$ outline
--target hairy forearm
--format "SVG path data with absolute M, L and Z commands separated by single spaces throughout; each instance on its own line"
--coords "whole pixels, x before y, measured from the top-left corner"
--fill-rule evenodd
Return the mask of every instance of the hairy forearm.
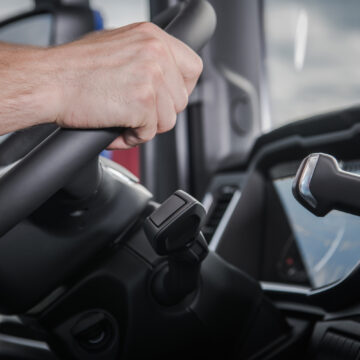
M 52 48 L 40 48 L 8 45 L 0 43 L 0 134 L 46 122 L 54 122 L 62 127 L 90 128 L 122 127 L 127 129 L 110 146 L 117 149 L 125 149 L 150 140 L 157 134 L 170 130 L 176 123 L 176 114 L 183 110 L 202 70 L 202 60 L 188 47 L 153 24 L 147 23 L 137 23 L 113 30 L 95 33 L 75 42 Z
M 47 60 L 47 49 L 23 46 L 12 45 L 4 43 L 0 43 L 0 134 L 4 134 L 12 131 L 42 123 L 56 121 L 56 99 L 59 95 L 52 83 L 54 72 Z

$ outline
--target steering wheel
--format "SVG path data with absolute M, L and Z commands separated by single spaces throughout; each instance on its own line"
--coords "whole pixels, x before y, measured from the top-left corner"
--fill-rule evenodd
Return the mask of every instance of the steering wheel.
M 143 211 L 151 197 L 149 193 L 136 184 L 125 181 L 113 183 L 109 176 L 103 176 L 103 166 L 99 165 L 98 154 L 112 142 L 121 132 L 122 128 L 80 130 L 58 128 L 36 147 L 0 177 L 0 286 L 6 295 L 0 299 L 0 313 L 17 313 L 26 311 L 73 274 L 80 266 L 90 259 L 130 225 Z M 197 52 L 210 39 L 216 27 L 216 15 L 211 5 L 206 0 L 186 0 L 160 14 L 154 21 L 168 32 L 181 40 Z M 59 201 L 55 204 L 48 199 L 55 197 Z M 66 260 L 76 252 L 76 259 Z M 60 209 L 66 208 L 67 214 L 63 214 Z M 58 190 L 66 188 L 66 195 Z M 26 221 L 31 214 L 31 221 Z M 116 213 L 123 215 L 114 217 Z
M 98 159 L 97 155 L 118 136 L 122 129 L 87 130 L 58 129 L 48 137 L 0 178 L 0 286 L 2 293 L 0 300 L 0 313 L 19 314 L 29 328 L 36 329 L 38 339 L 44 339 L 60 358 L 85 359 L 115 359 L 170 358 L 174 359 L 223 358 L 236 354 L 235 358 L 247 358 L 288 334 L 289 328 L 280 313 L 265 299 L 258 283 L 211 252 L 190 270 L 189 261 L 198 261 L 203 248 L 197 240 L 182 252 L 165 255 L 154 251 L 145 235 L 143 227 L 145 216 L 162 226 L 164 217 L 173 207 L 165 203 L 155 211 L 157 205 L 151 202 L 151 194 L 139 184 L 124 176 L 114 163 Z M 209 40 L 215 30 L 216 16 L 210 4 L 205 0 L 186 0 L 156 18 L 156 23 L 197 51 Z M 185 296 L 160 299 L 157 285 L 170 284 L 160 277 L 166 266 L 180 282 L 195 273 L 190 292 L 181 292 Z M 187 234 L 188 228 L 196 225 L 190 216 L 188 222 L 181 222 L 155 239 L 167 247 L 168 238 L 180 232 L 180 238 Z M 175 200 L 183 214 L 194 215 L 184 203 L 192 198 L 183 194 Z M 67 193 L 60 192 L 65 186 Z M 259 327 L 262 335 L 259 340 Z
M 93 159 L 121 133 L 122 129 L 83 130 L 65 129 L 58 129 L 54 132 L 18 163 L 0 179 L 0 237 L 22 220 L 27 217 L 52 195 L 67 184 L 76 173 Z M 183 41 L 197 52 L 209 40 L 215 30 L 216 22 L 216 17 L 212 7 L 206 0 L 187 0 L 161 14 L 155 21 L 160 26 L 164 28 L 167 32 Z M 83 179 L 81 188 L 90 179 Z

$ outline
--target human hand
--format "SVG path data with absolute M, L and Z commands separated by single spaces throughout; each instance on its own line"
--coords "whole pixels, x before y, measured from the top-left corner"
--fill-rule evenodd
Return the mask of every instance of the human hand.
M 113 30 L 94 33 L 72 43 L 47 50 L 47 61 L 53 70 L 57 92 L 54 120 L 59 126 L 75 128 L 91 128 L 122 127 L 127 129 L 108 147 L 112 149 L 126 149 L 150 140 L 157 134 L 170 130 L 175 124 L 177 114 L 185 109 L 190 94 L 194 88 L 202 70 L 202 62 L 199 56 L 183 43 L 151 23 L 137 23 Z

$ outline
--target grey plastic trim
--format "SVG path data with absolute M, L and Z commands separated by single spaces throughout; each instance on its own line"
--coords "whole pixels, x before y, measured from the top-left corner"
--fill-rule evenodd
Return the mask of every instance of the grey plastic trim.
M 34 348 L 44 350 L 50 351 L 50 350 L 47 344 L 43 342 L 35 340 L 26 339 L 13 336 L 10 335 L 0 334 L 0 341 L 3 342 L 11 344 L 16 345 Z
M 252 118 L 252 123 L 258 123 L 260 118 L 260 112 L 259 108 L 260 104 L 260 100 L 255 87 L 251 82 L 241 75 L 234 71 L 224 64 L 219 64 L 218 67 L 220 71 L 223 75 L 230 83 L 246 92 L 249 97 L 251 106 Z
M 175 132 L 175 137 L 176 141 L 175 143 L 176 149 L 176 153 L 178 169 L 178 184 L 180 189 L 188 190 L 189 188 L 190 171 L 189 158 L 190 158 L 188 142 L 188 134 L 189 132 L 186 112 L 181 112 L 183 113 L 178 114 L 176 127 Z
M 214 202 L 214 198 L 213 195 L 209 192 L 207 193 L 206 193 L 202 201 L 202 204 L 208 213 L 211 207 Z
M 296 285 L 284 284 L 270 282 L 262 281 L 260 283 L 262 290 L 270 292 L 289 293 L 303 295 L 308 295 L 310 290 L 310 288 Z
M 220 243 L 225 230 L 239 201 L 241 197 L 241 192 L 242 191 L 238 190 L 234 192 L 234 193 L 224 214 L 211 240 L 209 244 L 209 248 L 210 250 L 215 252 L 218 247 Z

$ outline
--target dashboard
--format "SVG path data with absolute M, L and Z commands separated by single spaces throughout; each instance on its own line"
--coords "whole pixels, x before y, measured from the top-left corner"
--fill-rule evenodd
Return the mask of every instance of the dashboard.
M 204 199 L 204 204 L 208 211 L 204 232 L 211 249 L 238 268 L 249 274 L 260 282 L 265 294 L 287 316 L 295 337 L 302 333 L 304 337 L 299 343 L 297 350 L 300 355 L 306 347 L 307 355 L 298 358 L 325 359 L 358 359 L 360 352 L 360 293 L 356 285 L 360 280 L 360 217 L 333 210 L 324 217 L 317 217 L 299 204 L 292 195 L 292 183 L 302 160 L 311 153 L 324 152 L 335 157 L 343 170 L 360 174 L 360 107 L 309 119 L 283 127 L 259 138 L 247 160 L 236 167 L 222 169 L 213 177 Z
M 292 195 L 292 182 L 302 159 L 312 152 L 326 152 L 336 157 L 344 170 L 360 173 L 360 155 L 358 143 L 360 135 L 360 127 L 356 124 L 352 124 L 348 129 L 319 134 L 289 128 L 288 133 L 276 134 L 267 142 L 260 139 L 261 145 L 255 150 L 251 159 L 245 166 L 219 173 L 213 180 L 204 199 L 204 203 L 208 210 L 208 217 L 204 231 L 210 247 L 228 261 L 262 282 L 274 284 L 284 284 L 307 288 L 320 288 L 334 283 L 347 277 L 358 264 L 360 259 L 360 242 L 357 237 L 360 232 L 360 221 L 359 217 L 338 211 L 333 211 L 323 218 L 317 217 L 299 204 Z M 328 129 L 332 119 L 323 119 Z M 321 132 L 321 126 L 316 125 L 317 131 Z
M 275 193 L 275 201 L 279 201 L 283 211 L 283 215 L 278 213 L 273 216 L 285 216 L 284 221 L 288 230 L 286 238 L 279 239 L 282 245 L 276 267 L 275 278 L 270 280 L 309 285 L 313 288 L 318 288 L 335 282 L 343 278 L 353 270 L 359 261 L 360 247 L 358 236 L 360 229 L 360 219 L 356 216 L 338 211 L 333 211 L 324 217 L 316 217 L 294 199 L 291 188 L 294 177 L 292 170 L 295 164 L 291 163 L 270 169 L 272 185 Z M 269 241 L 283 233 L 277 229 L 273 229 Z

